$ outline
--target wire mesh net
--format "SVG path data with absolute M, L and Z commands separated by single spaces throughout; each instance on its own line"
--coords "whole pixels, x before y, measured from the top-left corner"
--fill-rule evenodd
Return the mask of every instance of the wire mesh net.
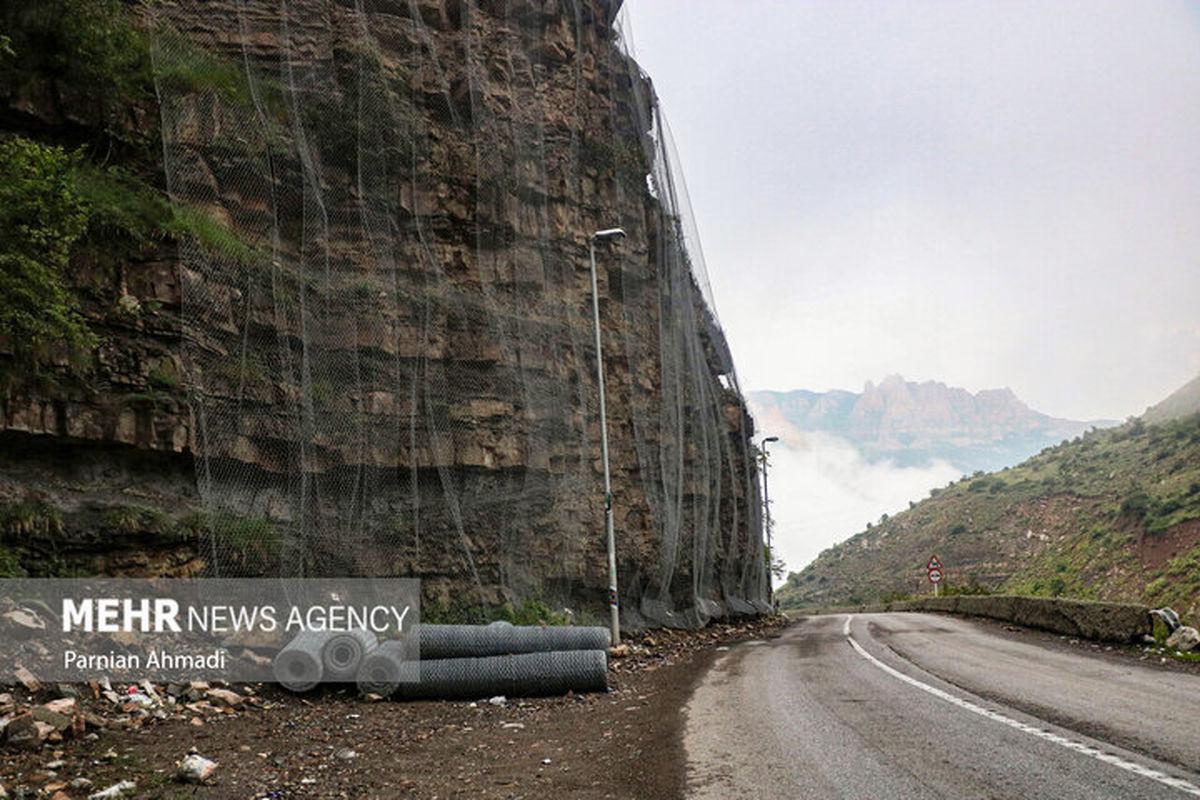
M 195 417 L 198 480 L 208 520 L 210 568 L 218 574 L 421 576 L 427 604 L 498 604 L 532 598 L 594 614 L 605 604 L 603 505 L 588 249 L 592 231 L 620 225 L 629 237 L 597 249 L 603 343 L 607 374 L 618 557 L 625 623 L 696 626 L 716 615 L 762 609 L 768 594 L 751 426 L 709 293 L 705 268 L 674 153 L 653 87 L 623 46 L 615 0 L 223 0 L 214 3 L 164 2 L 153 6 L 152 51 L 161 110 L 167 183 L 174 200 L 197 213 L 200 235 L 182 247 L 184 339 Z

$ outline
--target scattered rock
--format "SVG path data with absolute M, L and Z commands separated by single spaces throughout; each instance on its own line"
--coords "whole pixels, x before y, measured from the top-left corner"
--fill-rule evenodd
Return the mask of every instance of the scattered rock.
M 502 695 L 498 695 L 490 698 L 487 702 L 494 706 L 505 706 L 507 701 L 506 697 Z
M 1175 630 L 1166 641 L 1167 646 L 1181 652 L 1191 652 L 1200 647 L 1200 631 L 1193 627 L 1187 626 L 1182 626 Z
M 6 622 L 10 632 L 25 636 L 29 636 L 46 630 L 45 622 L 38 617 L 36 613 L 28 609 L 16 609 L 3 613 L 0 617 Z
M 78 777 L 69 782 L 69 788 L 80 791 L 90 790 L 94 785 L 92 781 L 84 777 Z
M 31 693 L 37 693 L 42 687 L 41 682 L 27 669 L 23 666 L 18 666 L 14 673 L 15 678 Z
M 79 690 L 75 685 L 64 683 L 57 683 L 54 688 L 60 698 L 73 698 L 78 699 L 79 695 Z
M 136 789 L 136 783 L 128 780 L 123 780 L 118 783 L 111 786 L 101 791 L 88 795 L 88 800 L 116 800 L 133 791 Z
M 119 703 L 125 710 L 130 711 L 140 708 L 145 709 L 155 708 L 160 704 L 153 698 L 142 692 L 135 690 L 123 697 L 118 696 Z
M 4 786 L 0 783 L 0 800 L 8 800 L 9 796 Z
M 335 755 L 338 759 L 348 761 L 358 758 L 358 753 L 354 750 L 350 748 L 342 748 L 337 751 Z
M 272 659 L 261 655 L 248 648 L 241 650 L 240 659 L 252 664 L 263 667 L 269 667 L 273 663 Z
M 45 764 L 45 769 L 50 770 L 58 770 L 62 768 L 66 765 L 65 761 L 61 759 L 55 759 Z
M 26 714 L 12 720 L 7 727 L 6 731 L 8 744 L 18 749 L 35 750 L 39 748 L 56 729 L 52 726 L 36 719 L 30 714 Z
M 195 753 L 191 753 L 177 764 L 177 779 L 186 783 L 200 784 L 208 781 L 217 769 L 218 764 Z
M 239 707 L 243 701 L 243 697 L 235 692 L 225 689 L 209 689 L 206 694 L 207 698 L 217 704 L 233 708 Z
M 57 732 L 63 732 L 72 725 L 72 721 L 75 710 L 75 700 L 71 698 L 64 698 L 32 708 L 32 715 L 34 719 L 45 723 L 53 727 Z

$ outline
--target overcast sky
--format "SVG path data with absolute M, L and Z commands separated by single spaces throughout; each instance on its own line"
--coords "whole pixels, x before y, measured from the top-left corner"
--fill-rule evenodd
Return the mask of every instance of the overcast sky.
M 1019 0 L 922 2 L 821 0 L 626 0 L 637 58 L 655 81 L 683 162 L 716 300 L 745 389 L 856 388 L 891 373 L 976 389 L 1007 386 L 1038 410 L 1074 418 L 1121 418 L 1143 410 L 1200 372 L 1200 3 Z

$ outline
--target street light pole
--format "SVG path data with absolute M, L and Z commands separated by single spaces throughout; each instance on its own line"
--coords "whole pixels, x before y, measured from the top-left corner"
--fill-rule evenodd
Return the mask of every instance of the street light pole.
M 767 444 L 780 441 L 778 437 L 765 437 L 760 444 L 760 448 L 762 464 L 763 486 L 763 498 L 766 530 L 767 536 L 768 590 L 773 595 L 772 583 L 773 575 L 773 562 L 772 529 L 768 484 L 768 457 Z
M 613 498 L 611 488 L 606 410 L 605 374 L 603 360 L 595 248 L 596 242 L 625 237 L 625 231 L 619 228 L 596 231 L 589 239 L 590 268 L 597 375 L 599 398 L 599 409 L 604 489 L 605 519 L 608 565 L 608 595 L 610 610 L 610 622 L 611 642 L 614 647 L 620 643 L 619 605 L 613 512 Z

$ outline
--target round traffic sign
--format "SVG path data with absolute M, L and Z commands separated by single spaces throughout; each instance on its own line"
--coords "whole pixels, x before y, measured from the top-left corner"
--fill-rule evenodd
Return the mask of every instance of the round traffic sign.
M 941 582 L 943 578 L 943 574 L 941 568 L 932 568 L 928 570 L 928 577 L 931 583 L 937 584 Z

